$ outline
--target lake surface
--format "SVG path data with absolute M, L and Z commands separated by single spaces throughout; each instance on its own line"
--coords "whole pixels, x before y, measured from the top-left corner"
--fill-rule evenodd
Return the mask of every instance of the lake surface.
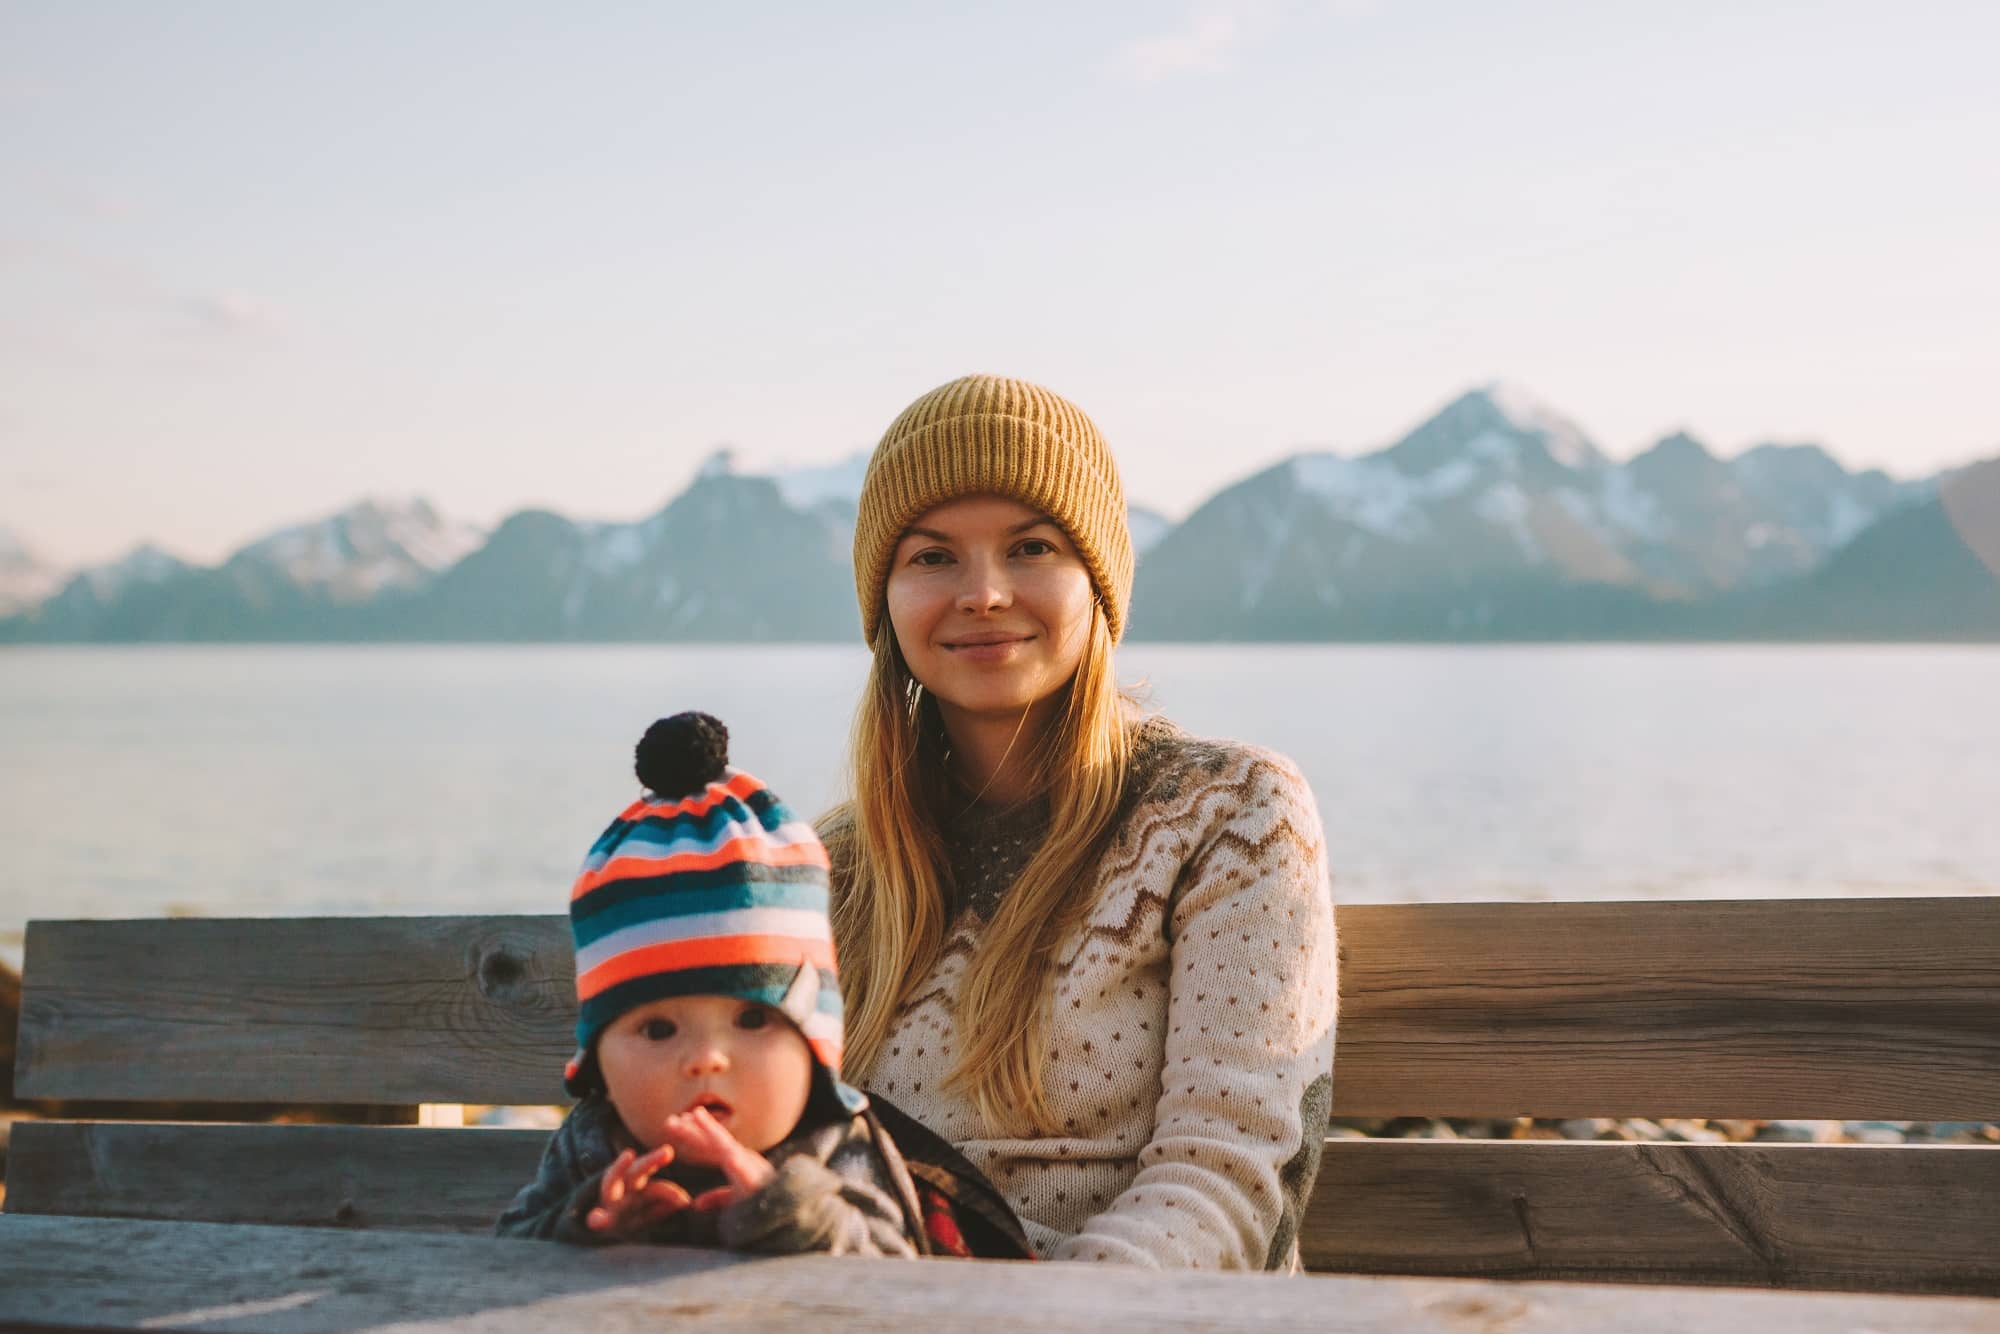
M 0 652 L 0 956 L 19 963 L 21 925 L 29 917 L 561 910 L 576 865 L 600 828 L 635 794 L 630 748 L 653 717 L 699 706 L 730 724 L 734 757 L 802 811 L 815 812 L 837 797 L 848 721 L 867 663 L 858 647 L 19 647 Z M 2000 893 L 2000 649 L 1989 647 L 1133 646 L 1121 651 L 1121 678 L 1147 683 L 1152 704 L 1192 731 L 1250 739 L 1291 753 L 1314 784 L 1341 901 Z

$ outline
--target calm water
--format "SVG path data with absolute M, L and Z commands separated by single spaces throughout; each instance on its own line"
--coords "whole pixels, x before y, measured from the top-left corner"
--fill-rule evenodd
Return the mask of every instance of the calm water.
M 735 756 L 801 809 L 816 811 L 835 796 L 848 717 L 866 665 L 858 648 L 404 647 L 8 649 L 0 657 L 0 955 L 18 963 L 21 924 L 31 916 L 557 911 L 587 843 L 633 792 L 629 748 L 655 715 L 702 706 L 731 724 Z M 1612 647 L 1139 647 L 1123 651 L 1123 676 L 1148 683 L 1153 703 L 1192 730 L 1251 739 L 1294 755 L 1319 795 L 1342 900 L 2000 892 L 2000 649 L 1976 648 Z

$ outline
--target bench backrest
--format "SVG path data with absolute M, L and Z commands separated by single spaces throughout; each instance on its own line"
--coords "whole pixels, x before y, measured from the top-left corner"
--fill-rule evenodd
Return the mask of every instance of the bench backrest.
M 1342 1005 L 1334 1081 L 1336 1115 L 1740 1117 L 1982 1121 L 2000 1119 L 2000 898 L 1348 906 L 1340 908 Z M 555 1103 L 574 1012 L 572 963 L 566 923 L 555 916 L 40 922 L 29 927 L 16 1080 L 19 1096 L 40 1099 L 331 1103 Z M 2000 1150 L 1984 1147 L 1331 1140 L 1301 1242 L 1313 1267 L 1383 1273 L 1702 1281 L 1914 1291 L 2000 1292 Z M 14 1128 L 8 1211 L 382 1227 L 481 1229 L 532 1170 L 545 1135 L 532 1131 L 28 1122 Z

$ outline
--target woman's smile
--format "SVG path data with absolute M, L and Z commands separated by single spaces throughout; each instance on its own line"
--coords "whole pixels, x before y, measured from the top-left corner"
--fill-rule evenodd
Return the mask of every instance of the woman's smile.
M 982 632 L 958 636 L 943 643 L 944 649 L 964 661 L 983 663 L 999 663 L 1008 661 L 1017 655 L 1016 651 L 1032 643 L 1036 637 L 1032 635 L 991 632 Z

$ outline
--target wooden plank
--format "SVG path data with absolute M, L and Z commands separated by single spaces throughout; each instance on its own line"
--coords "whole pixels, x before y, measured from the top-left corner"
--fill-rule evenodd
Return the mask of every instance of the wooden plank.
M 2000 1118 L 2000 897 L 1972 898 L 1454 904 L 1342 907 L 1342 993 L 1334 1097 L 1339 1115 L 1606 1116 L 1980 1120 Z
M 1946 1120 L 2000 1119 L 2000 898 L 1968 898 L 1343 906 L 1342 1003 L 1334 1109 L 1344 1115 L 1710 1116 Z M 558 1072 L 569 1045 L 574 983 L 566 923 L 559 916 L 31 923 L 18 1075 L 23 1097 L 54 1098 L 538 1103 L 559 1101 Z
M 518 1189 L 532 1180 L 549 1133 L 540 1130 L 50 1121 L 16 1123 L 10 1153 L 6 1210 L 11 1213 L 375 1229 L 486 1232 Z
M 566 920 L 547 916 L 242 919 L 29 923 L 16 1086 L 21 1097 L 45 1099 L 449 1103 L 550 1103 L 564 1101 L 559 1079 L 575 1015 L 573 957 Z
M 1714 1283 L 1999 1295 L 2000 1148 L 1843 1146 L 1330 1140 L 1301 1240 L 1313 1269 L 1410 1275 Z M 547 1134 L 529 1130 L 434 1130 L 323 1126 L 227 1126 L 132 1123 L 22 1123 L 16 1127 L 7 1209 L 21 1214 L 74 1214 L 146 1219 L 483 1232 L 534 1170 Z
M 1802 1288 L 2000 1295 L 2000 1148 L 1963 1146 L 1385 1141 L 1330 1141 L 1300 1237 L 1307 1264 L 1315 1269 L 1388 1274 L 1744 1284 Z
M 643 1247 L 588 1249 L 498 1239 L 112 1220 L 0 1218 L 0 1323 L 41 1328 L 161 1328 L 300 1332 L 367 1329 L 524 1331 L 577 1328 L 607 1331 L 802 1329 L 879 1333 L 882 1329 L 1025 1330 L 1041 1334 L 1106 1334 L 1110 1331 L 1283 1330 L 1536 1334 L 1756 1329 L 1762 1334 L 1889 1329 L 1925 1334 L 1997 1328 L 2000 1306 L 1971 1299 L 1322 1276 L 1291 1279 L 1191 1272 L 1164 1274 L 1127 1267 L 931 1260 L 919 1262 L 815 1256 L 755 1260 L 712 1252 Z

